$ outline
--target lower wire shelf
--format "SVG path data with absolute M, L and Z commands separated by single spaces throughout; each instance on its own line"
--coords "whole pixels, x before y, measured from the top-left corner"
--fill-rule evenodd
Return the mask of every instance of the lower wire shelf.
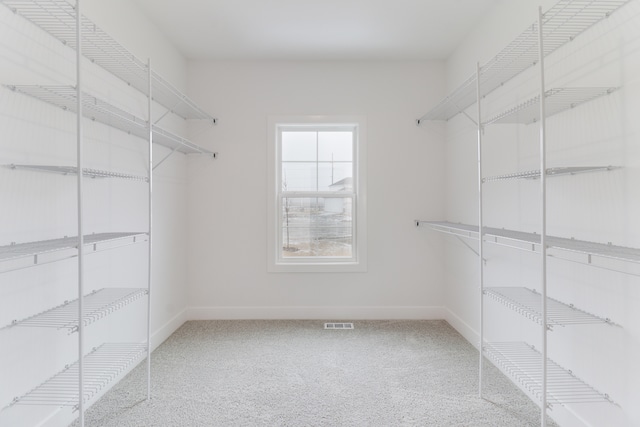
M 86 326 L 99 320 L 137 300 L 146 294 L 146 289 L 140 288 L 104 288 L 95 291 L 85 296 L 84 303 L 84 312 L 82 318 L 83 325 Z M 17 327 L 27 327 L 65 329 L 69 334 L 78 331 L 78 299 L 76 299 L 19 321 L 15 321 L 4 328 Z
M 523 287 L 488 287 L 484 289 L 484 294 L 522 315 L 539 324 L 542 324 L 542 295 L 534 290 Z M 617 325 L 607 318 L 603 318 L 587 312 L 549 297 L 547 297 L 547 327 L 586 324 L 602 324 Z
M 497 367 L 521 386 L 540 402 L 542 398 L 542 354 L 532 346 L 524 342 L 493 342 L 484 344 L 483 349 L 485 354 Z M 547 359 L 547 401 L 549 405 L 557 404 L 561 405 L 575 403 L 613 403 L 609 396 L 598 391 L 577 377 L 569 370 L 565 369 L 550 359 Z
M 146 353 L 146 344 L 116 343 L 106 343 L 94 349 L 84 357 L 84 379 L 83 402 L 88 402 L 128 369 L 140 361 Z M 77 410 L 79 399 L 79 389 L 78 385 L 79 373 L 79 365 L 77 361 L 43 383 L 22 396 L 15 398 L 10 405 L 42 405 L 66 407 L 72 407 Z

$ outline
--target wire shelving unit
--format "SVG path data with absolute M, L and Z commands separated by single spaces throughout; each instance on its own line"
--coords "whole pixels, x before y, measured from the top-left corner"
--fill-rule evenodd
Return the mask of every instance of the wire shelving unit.
M 536 21 L 484 65 L 477 64 L 475 73 L 426 114 L 416 120 L 419 126 L 423 121 L 449 120 L 460 112 L 477 126 L 477 152 L 478 226 L 438 221 L 416 221 L 416 225 L 427 225 L 434 230 L 454 236 L 478 256 L 479 349 L 479 396 L 483 397 L 484 354 L 540 403 L 542 427 L 547 425 L 547 407 L 555 403 L 611 402 L 608 396 L 600 393 L 548 358 L 548 329 L 554 325 L 604 323 L 609 321 L 549 298 L 547 291 L 547 258 L 552 256 L 629 274 L 640 275 L 640 249 L 552 236 L 547 233 L 547 178 L 557 176 L 616 169 L 612 166 L 583 166 L 547 168 L 547 118 L 615 91 L 615 87 L 580 87 L 545 89 L 545 58 L 571 41 L 577 36 L 626 4 L 630 0 L 560 0 L 544 14 L 539 7 Z M 539 186 L 539 231 L 535 233 L 486 227 L 483 210 L 483 187 L 487 182 L 512 179 L 537 179 Z M 539 128 L 539 170 L 519 172 L 487 178 L 483 177 L 483 152 L 485 128 L 490 124 L 537 124 Z M 539 293 L 520 288 L 485 288 L 485 243 L 497 244 L 539 254 Z M 485 301 L 487 297 L 497 300 L 540 325 L 539 351 L 525 343 L 487 343 L 485 339 Z M 484 120 L 482 99 L 525 71 L 536 67 L 539 79 L 538 95 L 498 115 Z M 478 240 L 477 250 L 463 239 Z M 473 113 L 469 109 L 474 103 L 477 107 Z
M 5 165 L 5 166 L 12 169 L 25 170 L 66 175 L 77 175 L 78 171 L 78 167 L 72 166 L 43 165 L 13 164 Z M 148 177 L 104 170 L 89 168 L 83 168 L 83 176 L 90 178 L 112 178 L 139 181 L 148 181 Z
M 555 177 L 569 175 L 573 175 L 585 173 L 610 171 L 622 168 L 619 166 L 585 166 L 559 167 L 547 168 L 546 173 L 546 177 Z M 535 180 L 540 178 L 540 170 L 532 170 L 530 171 L 526 171 L 487 177 L 483 178 L 483 182 L 500 181 L 504 180 L 525 179 Z
M 534 290 L 523 287 L 484 287 L 485 295 L 504 305 L 534 322 L 542 325 L 542 303 L 541 294 Z M 549 328 L 556 326 L 581 325 L 594 324 L 604 324 L 615 325 L 610 319 L 600 317 L 577 308 L 571 304 L 566 304 L 555 299 L 547 297 L 547 324 Z
M 106 387 L 115 380 L 129 368 L 139 362 L 146 352 L 146 345 L 142 344 L 120 343 L 108 343 L 94 349 L 84 357 L 84 372 L 85 384 L 82 401 L 87 404 Z M 61 371 L 43 383 L 22 396 L 15 398 L 10 405 L 44 405 L 64 407 L 72 407 L 77 411 L 80 394 L 77 384 L 79 376 L 79 364 L 76 362 Z
M 135 56 L 108 34 L 82 15 L 81 33 L 83 38 L 82 55 L 125 82 L 145 95 L 149 97 L 148 75 L 147 64 Z M 64 0 L 1 0 L 4 4 L 12 10 L 30 21 L 72 49 L 77 49 L 76 36 L 76 15 L 74 6 Z M 152 70 L 152 98 L 169 111 L 185 119 L 193 119 L 206 120 L 214 123 L 218 121 L 199 107 L 195 103 L 156 72 Z
M 536 21 L 497 54 L 482 66 L 479 84 L 477 74 L 473 74 L 431 110 L 417 120 L 418 125 L 423 121 L 436 120 L 448 120 L 477 102 L 478 96 L 483 97 L 497 89 L 524 71 L 533 67 L 539 62 L 538 40 L 539 36 L 538 24 Z M 561 0 L 543 15 L 542 35 L 545 41 L 543 55 L 545 57 L 566 44 L 595 24 L 608 16 L 630 0 Z
M 542 367 L 540 362 L 542 355 L 536 348 L 524 342 L 494 342 L 484 344 L 483 348 L 487 357 L 500 369 L 531 394 L 539 402 L 543 402 L 543 380 Z M 589 385 L 573 374 L 573 372 L 562 367 L 547 357 L 547 368 L 546 383 L 547 387 L 546 400 L 548 405 L 558 404 L 562 405 L 573 403 L 594 403 L 613 402 L 608 395 L 600 392 Z
M 89 94 L 83 93 L 82 97 L 83 103 L 83 116 L 93 121 L 96 121 L 143 139 L 148 139 L 148 123 L 140 118 Z M 77 88 L 70 86 L 46 86 L 17 85 L 7 87 L 16 92 L 24 94 L 68 111 L 77 113 Z M 153 131 L 153 142 L 184 154 L 203 154 L 214 157 L 214 153 L 201 147 L 185 139 L 165 130 L 154 124 L 152 127 Z
M 565 111 L 584 103 L 614 92 L 618 88 L 614 87 L 607 87 L 603 88 L 595 87 L 576 87 L 572 88 L 556 88 L 548 90 L 545 94 L 546 112 L 546 117 L 550 117 L 554 115 Z M 540 121 L 540 96 L 536 96 L 510 109 L 487 120 L 484 124 L 531 124 Z
M 140 288 L 103 288 L 84 296 L 84 302 L 82 324 L 87 326 L 115 312 L 146 295 L 146 289 Z M 70 333 L 78 332 L 78 298 L 22 320 L 13 321 L 8 327 L 25 327 L 63 329 Z
M 0 0 L 7 7 L 76 52 L 74 86 L 6 86 L 14 91 L 30 96 L 75 114 L 77 165 L 72 166 L 15 164 L 6 166 L 10 168 L 75 176 L 77 181 L 77 236 L 0 246 L 0 273 L 77 257 L 77 299 L 15 322 L 5 328 L 33 327 L 59 329 L 78 334 L 77 361 L 25 395 L 15 399 L 12 405 L 42 405 L 69 406 L 78 411 L 79 424 L 84 427 L 84 415 L 88 402 L 139 361 L 146 353 L 146 378 L 147 398 L 151 398 L 151 322 L 153 206 L 153 170 L 176 152 L 209 156 L 215 158 L 216 154 L 158 126 L 159 122 L 170 114 L 186 119 L 202 120 L 215 124 L 218 120 L 207 113 L 152 68 L 150 61 L 143 62 L 83 15 L 82 0 Z M 86 234 L 84 230 L 83 183 L 86 178 L 115 178 L 147 182 L 148 231 L 140 232 Z M 84 126 L 87 119 L 115 128 L 146 142 L 142 156 L 145 162 L 145 176 L 84 167 Z M 105 288 L 86 294 L 83 261 L 86 254 L 146 241 L 148 256 L 144 266 L 147 271 L 146 288 Z M 86 354 L 85 327 L 142 298 L 146 299 L 145 344 L 106 344 Z M 146 97 L 145 120 L 114 104 L 86 93 L 83 75 L 85 66 L 105 77 L 110 73 Z M 154 165 L 154 143 L 170 150 Z M 118 97 L 125 94 L 139 100 L 139 94 L 131 92 L 123 85 L 116 92 Z M 157 107 L 158 117 L 152 114 Z

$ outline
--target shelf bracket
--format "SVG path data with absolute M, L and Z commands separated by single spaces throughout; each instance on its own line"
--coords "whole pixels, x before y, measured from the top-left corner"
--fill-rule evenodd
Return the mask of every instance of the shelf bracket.
M 479 252 L 476 250 L 459 236 L 453 236 L 457 239 L 477 256 L 479 256 Z M 483 262 L 486 266 L 487 261 L 486 258 L 482 258 Z
M 459 111 L 470 120 L 474 125 L 478 126 L 478 124 L 466 111 L 462 110 Z M 456 106 L 457 108 L 457 105 Z
M 153 166 L 152 170 L 154 170 L 158 167 L 170 157 L 177 151 L 177 147 L 176 147 L 168 154 L 154 166 Z M 218 152 L 214 152 L 210 154 L 207 154 L 214 160 L 218 158 Z
M 177 151 L 177 147 L 176 147 L 168 154 L 154 166 L 153 166 L 152 170 L 154 170 L 164 162 L 170 157 Z
M 155 120 L 154 124 L 157 124 L 165 117 L 170 113 L 172 113 L 176 107 L 182 103 L 182 101 L 178 101 L 173 107 L 168 109 L 156 120 Z

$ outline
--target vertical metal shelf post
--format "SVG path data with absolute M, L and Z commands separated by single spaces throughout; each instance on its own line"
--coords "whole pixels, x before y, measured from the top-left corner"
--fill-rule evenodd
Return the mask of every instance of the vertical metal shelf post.
M 542 301 L 541 305 L 542 351 L 542 370 L 541 423 L 541 427 L 546 427 L 547 423 L 547 329 L 547 261 L 546 230 L 546 145 L 545 82 L 544 54 L 543 35 L 543 18 L 542 7 L 538 7 L 538 33 L 539 55 L 540 85 L 540 169 L 540 189 L 541 205 L 540 209 L 541 221 L 540 253 L 541 257 L 541 295 Z
M 479 287 L 480 305 L 479 312 L 480 320 L 479 365 L 479 397 L 482 398 L 483 381 L 484 333 L 483 334 L 484 326 L 484 266 L 483 262 L 484 258 L 483 253 L 483 207 L 482 154 L 482 127 L 481 104 L 480 78 L 481 70 L 479 62 L 476 63 L 477 101 L 477 152 L 478 186 L 478 208 L 479 238 L 478 260 L 479 264 Z
M 151 297 L 152 275 L 152 235 L 153 205 L 152 201 L 153 179 L 153 135 L 152 112 L 152 82 L 151 61 L 149 58 L 147 63 L 148 73 L 148 158 L 149 162 L 148 167 L 148 228 L 148 275 L 147 298 L 147 329 L 146 333 L 147 349 L 147 399 L 151 399 L 151 352 L 150 333 L 151 311 Z
M 84 300 L 84 270 L 83 266 L 84 256 L 83 207 L 83 182 L 84 178 L 82 173 L 78 173 L 77 178 L 78 244 L 78 355 L 78 406 L 80 427 L 84 427 L 85 422 L 84 415 L 84 355 L 83 351 L 84 345 L 84 324 L 83 320 Z M 82 65 L 82 50 L 81 17 L 80 0 L 76 0 L 75 10 L 76 18 L 76 63 L 77 119 L 77 167 L 79 171 L 83 170 L 83 132 L 82 75 L 81 71 Z

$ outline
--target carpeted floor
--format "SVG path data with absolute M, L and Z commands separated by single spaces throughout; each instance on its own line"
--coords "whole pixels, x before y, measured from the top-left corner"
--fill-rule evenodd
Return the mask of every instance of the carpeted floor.
M 485 399 L 478 398 L 477 351 L 444 321 L 355 321 L 355 330 L 323 330 L 323 321 L 192 321 L 185 324 L 152 354 L 152 400 L 145 402 L 146 384 L 144 362 L 88 410 L 86 426 L 122 427 L 129 426 L 336 426 L 461 426 L 513 427 L 536 426 L 540 424 L 538 407 L 487 362 Z

